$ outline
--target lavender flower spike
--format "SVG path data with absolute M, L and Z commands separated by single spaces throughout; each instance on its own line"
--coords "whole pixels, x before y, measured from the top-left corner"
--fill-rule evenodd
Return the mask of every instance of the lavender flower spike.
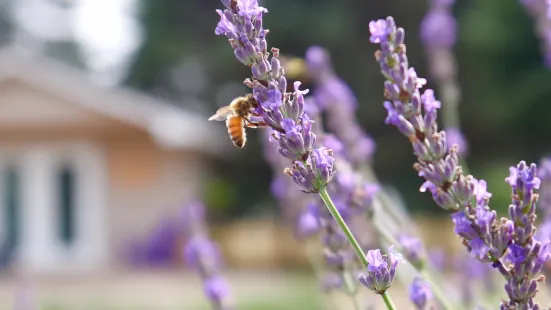
M 285 169 L 285 173 L 292 177 L 296 184 L 297 184 L 301 187 L 303 191 L 312 193 L 315 192 L 319 192 L 320 188 L 325 187 L 331 180 L 335 172 L 333 168 L 334 159 L 332 150 L 324 147 L 319 148 L 311 151 L 310 155 L 305 164 L 300 161 L 295 161 L 291 167 Z
M 413 265 L 419 268 L 423 265 L 425 258 L 424 259 L 423 246 L 421 240 L 413 236 L 405 235 L 406 234 L 396 237 L 401 247 L 404 257 Z
M 409 289 L 409 297 L 412 302 L 418 310 L 425 310 L 428 303 L 433 297 L 433 294 L 429 284 L 418 276 L 414 278 L 412 283 Z
M 271 48 L 271 58 L 268 51 L 266 37 L 269 31 L 262 28 L 262 16 L 268 10 L 259 6 L 257 0 L 224 0 L 226 10 L 216 10 L 221 17 L 215 31 L 216 35 L 223 35 L 227 37 L 237 59 L 247 66 L 251 68 L 252 78 L 244 80 L 245 85 L 252 89 L 254 98 L 258 103 L 258 107 L 254 110 L 254 116 L 262 119 L 272 130 L 272 139 L 277 140 L 279 144 L 278 152 L 283 156 L 292 160 L 293 164 L 285 171 L 304 192 L 319 192 L 320 187 L 325 186 L 331 179 L 334 173 L 332 150 L 321 147 L 314 151 L 316 135 L 311 131 L 313 122 L 304 111 L 304 96 L 309 90 L 300 90 L 300 82 L 294 82 L 294 92 L 287 94 L 287 83 L 284 70 L 279 60 L 279 49 Z
M 188 266 L 196 270 L 203 280 L 203 288 L 206 296 L 216 310 L 228 310 L 233 308 L 230 305 L 229 296 L 230 292 L 228 283 L 220 275 L 220 271 L 222 262 L 219 248 L 208 236 L 204 214 L 205 214 L 203 204 L 196 202 L 185 207 L 182 211 L 182 217 L 186 234 L 188 238 L 184 250 L 184 257 Z
M 359 280 L 361 284 L 378 294 L 384 294 L 391 285 L 395 277 L 397 264 L 401 261 L 401 255 L 393 252 L 393 245 L 388 250 L 388 254 L 382 255 L 379 249 L 368 251 L 366 256 L 369 263 L 366 274 L 359 274 Z
M 409 68 L 404 41 L 405 33 L 402 28 L 397 28 L 392 17 L 370 23 L 371 37 L 372 42 L 380 43 L 381 48 L 375 55 L 385 79 L 385 95 L 388 101 L 384 103 L 388 113 L 387 122 L 395 126 L 409 138 L 418 160 L 414 167 L 426 181 L 420 191 L 429 190 L 437 204 L 447 210 L 453 211 L 452 219 L 455 224 L 455 230 L 472 256 L 485 263 L 489 263 L 501 273 L 507 281 L 505 288 L 510 300 L 501 304 L 502 309 L 539 309 L 532 299 L 536 293 L 543 263 L 549 258 L 548 247 L 533 239 L 537 196 L 532 190 L 539 188 L 540 181 L 536 176 L 536 168 L 534 164 L 529 167 L 523 162 L 510 169 L 511 175 L 507 180 L 513 189 L 513 203 L 509 210 L 510 219 L 504 218 L 498 220 L 495 212 L 488 205 L 491 194 L 487 192 L 486 182 L 464 175 L 457 158 L 458 146 L 454 145 L 449 150 L 445 132 L 439 132 L 436 120 L 436 110 L 441 106 L 431 90 L 426 90 L 421 96 L 419 90 L 426 83 L 425 79 L 418 78 L 413 68 Z
M 509 246 L 509 253 L 507 258 L 510 263 L 509 267 L 510 275 L 507 279 L 505 288 L 510 300 L 502 303 L 502 308 L 506 309 L 529 305 L 534 307 L 538 306 L 533 299 L 537 291 L 538 284 L 545 279 L 540 273 L 546 260 L 551 256 L 548 250 L 548 240 L 543 244 L 534 238 L 536 230 L 535 224 L 536 216 L 535 212 L 538 195 L 533 192 L 540 187 L 541 182 L 537 175 L 537 168 L 535 164 L 528 165 L 522 160 L 517 166 L 510 168 L 510 176 L 505 180 L 512 186 L 512 203 L 509 208 L 509 214 L 514 223 L 515 233 L 512 242 Z

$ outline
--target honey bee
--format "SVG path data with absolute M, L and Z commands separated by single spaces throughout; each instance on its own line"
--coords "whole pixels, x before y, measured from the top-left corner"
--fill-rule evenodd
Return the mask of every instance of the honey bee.
M 252 94 L 247 94 L 249 95 L 236 98 L 227 106 L 225 106 L 217 110 L 215 114 L 208 119 L 210 121 L 214 120 L 219 121 L 226 121 L 226 125 L 231 139 L 234 145 L 239 148 L 244 148 L 246 141 L 246 133 L 245 128 L 248 127 L 252 128 L 267 127 L 266 123 L 262 121 L 252 121 L 250 117 L 258 117 L 260 116 L 253 111 L 258 106 L 258 102 L 254 98 Z

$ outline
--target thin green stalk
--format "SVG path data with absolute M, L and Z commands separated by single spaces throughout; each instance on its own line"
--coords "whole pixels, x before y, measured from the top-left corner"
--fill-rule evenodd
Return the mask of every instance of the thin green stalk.
M 389 295 L 388 292 L 385 292 L 381 295 L 384 301 L 387 308 L 387 309 L 391 310 L 395 310 L 396 309 L 392 301 L 392 300 Z
M 341 216 L 326 190 L 326 188 L 322 186 L 319 190 L 319 194 L 338 225 L 343 231 L 348 240 L 352 246 L 357 256 L 360 260 L 364 268 L 367 268 L 369 264 L 366 256 L 361 248 L 361 247 L 355 238 L 342 217 Z
M 342 229 L 357 255 L 361 262 L 363 266 L 366 270 L 369 264 L 366 256 L 361 248 L 359 244 L 343 219 L 331 199 L 324 186 L 321 186 L 319 190 L 319 194 L 325 204 L 335 220 L 341 229 Z M 386 305 L 388 310 L 396 310 L 392 302 L 390 295 L 386 292 L 381 295 Z

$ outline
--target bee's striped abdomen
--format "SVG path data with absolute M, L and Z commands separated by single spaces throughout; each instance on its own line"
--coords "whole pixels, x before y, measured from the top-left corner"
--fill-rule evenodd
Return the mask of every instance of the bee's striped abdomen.
M 230 116 L 226 121 L 228 132 L 233 143 L 236 147 L 240 148 L 244 147 L 246 140 L 245 126 L 244 119 L 238 116 Z

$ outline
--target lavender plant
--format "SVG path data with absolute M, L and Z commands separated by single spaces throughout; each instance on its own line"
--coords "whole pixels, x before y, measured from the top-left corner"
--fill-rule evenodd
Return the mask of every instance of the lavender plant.
M 427 309 L 428 304 L 429 304 L 433 297 L 433 294 L 430 285 L 425 281 L 421 278 L 417 277 L 413 280 L 409 290 L 409 297 L 412 302 L 418 310 L 422 310 Z
M 291 165 L 283 163 L 285 172 L 304 193 L 318 193 L 326 208 L 321 208 L 314 199 L 304 199 L 297 215 L 297 230 L 299 236 L 307 236 L 322 231 L 323 237 L 325 263 L 341 273 L 332 273 L 331 285 L 341 287 L 345 281 L 347 269 L 354 265 L 353 252 L 368 272 L 359 275 L 360 283 L 381 296 L 389 309 L 395 309 L 386 291 L 395 277 L 398 256 L 390 251 L 384 255 L 378 250 L 370 250 L 366 256 L 347 222 L 365 211 L 366 202 L 357 205 L 353 195 L 358 195 L 358 184 L 362 183 L 353 170 L 367 160 L 373 149 L 373 143 L 358 143 L 348 136 L 349 132 L 360 134 L 361 141 L 371 141 L 353 121 L 346 130 L 336 125 L 344 119 L 351 120 L 356 102 L 351 91 L 332 72 L 323 50 L 318 48 L 309 49 L 310 64 L 318 84 L 323 86 L 315 97 L 317 104 L 315 109 L 305 107 L 307 90 L 300 90 L 300 82 L 294 82 L 294 91 L 288 93 L 285 72 L 279 60 L 279 50 L 274 48 L 267 52 L 266 36 L 269 31 L 262 28 L 262 16 L 267 10 L 259 6 L 256 0 L 222 0 L 226 10 L 217 10 L 221 18 L 215 34 L 227 36 L 237 59 L 250 68 L 253 76 L 243 82 L 250 88 L 257 103 L 251 118 L 246 120 L 252 124 L 264 124 L 271 128 L 270 140 L 277 142 L 277 152 L 282 156 L 276 161 L 271 149 L 266 156 L 275 166 L 282 165 L 281 157 L 291 161 Z M 511 167 L 511 175 L 506 180 L 512 187 L 512 203 L 509 209 L 509 218 L 497 219 L 496 213 L 488 206 L 491 195 L 486 188 L 486 182 L 465 174 L 459 163 L 459 146 L 464 140 L 458 127 L 457 106 L 459 95 L 450 49 L 454 42 L 454 22 L 449 9 L 452 1 L 436 1 L 424 24 L 425 30 L 434 28 L 425 25 L 443 24 L 439 29 L 443 33 L 423 33 L 429 52 L 436 56 L 432 74 L 441 81 L 446 103 L 453 107 L 447 115 L 449 127 L 446 131 L 438 131 L 436 111 L 442 107 L 431 89 L 420 92 L 427 80 L 418 78 L 413 68 L 409 68 L 404 41 L 404 30 L 396 27 L 391 17 L 370 23 L 371 42 L 380 44 L 382 49 L 376 52 L 376 58 L 386 79 L 385 86 L 387 117 L 386 122 L 395 126 L 411 141 L 417 159 L 416 170 L 425 180 L 420 191 L 430 191 L 436 203 L 442 208 L 451 212 L 456 232 L 472 256 L 498 270 L 505 278 L 505 290 L 509 299 L 501 302 L 501 309 L 540 309 L 534 300 L 543 264 L 548 258 L 547 243 L 535 238 L 535 209 L 538 196 L 534 191 L 540 186 L 535 165 L 528 166 L 522 161 L 515 167 Z M 406 234 L 391 236 L 385 229 L 375 225 L 376 231 L 388 241 L 394 241 L 418 270 L 422 270 L 426 257 L 419 240 Z M 422 278 L 416 277 L 411 285 L 410 297 L 418 309 L 424 309 L 433 292 Z M 334 109 L 328 115 L 336 117 L 327 123 L 337 137 L 323 133 L 318 140 L 313 132 L 323 132 L 316 113 L 330 107 Z M 277 178 L 278 195 L 284 197 L 289 189 L 281 190 L 283 182 Z M 337 164 L 339 168 L 336 182 L 332 182 Z M 444 61 L 448 62 L 448 71 L 436 71 L 443 68 Z M 345 98 L 345 104 L 340 104 L 340 98 Z M 324 146 L 316 147 L 320 139 Z
M 336 182 L 329 183 L 328 190 L 341 214 L 353 232 L 364 232 L 361 236 L 367 235 L 372 237 L 358 242 L 365 248 L 378 247 L 381 242 L 397 243 L 399 249 L 410 261 L 415 270 L 413 275 L 405 269 L 400 274 L 400 281 L 409 286 L 414 276 L 418 277 L 429 270 L 421 241 L 410 234 L 406 234 L 403 226 L 413 226 L 407 216 L 400 216 L 401 223 L 392 224 L 392 219 L 381 215 L 386 210 L 394 210 L 395 215 L 401 213 L 395 208 L 399 205 L 391 202 L 387 194 L 381 191 L 379 185 L 365 181 L 362 173 L 357 173 L 346 155 L 356 152 L 349 152 L 353 143 L 345 144 L 340 142 L 338 138 L 330 133 L 325 132 L 320 112 L 324 112 L 327 120 L 333 117 L 347 123 L 347 128 L 354 132 L 361 129 L 355 118 L 353 113 L 338 113 L 338 106 L 343 105 L 348 107 L 353 95 L 351 90 L 341 79 L 336 76 L 330 65 L 328 53 L 320 47 L 313 47 L 308 50 L 306 58 L 309 68 L 315 66 L 310 72 L 294 72 L 299 75 L 314 76 L 325 74 L 325 78 L 314 78 L 316 92 L 305 100 L 305 108 L 314 121 L 313 130 L 322 136 L 322 144 L 330 146 L 339 165 L 339 173 L 336 177 Z M 355 265 L 350 263 L 353 256 L 352 248 L 346 244 L 346 240 L 336 227 L 329 213 L 324 211 L 316 201 L 307 195 L 299 195 L 290 189 L 291 184 L 280 177 L 276 177 L 272 186 L 272 193 L 279 200 L 287 219 L 296 223 L 295 230 L 300 239 L 316 236 L 321 231 L 324 259 L 320 265 L 315 252 L 307 251 L 315 272 L 321 280 L 325 292 L 344 291 L 357 306 L 356 294 L 356 286 L 351 280 Z M 288 163 L 284 158 L 275 154 L 275 144 L 265 141 L 265 157 L 277 173 Z M 370 165 L 365 163 L 356 164 L 368 177 L 373 179 L 374 175 L 370 170 Z M 440 290 L 436 290 L 439 301 L 448 309 L 453 309 Z M 331 95 L 324 104 L 318 104 L 318 98 L 326 98 L 319 93 Z M 288 63 L 299 62 L 296 58 L 287 59 L 282 63 L 286 69 Z M 384 207 L 373 210 L 373 202 L 380 201 Z M 401 227 L 400 232 L 395 239 L 392 226 Z M 375 221 L 381 221 L 385 225 L 373 225 Z M 288 214 L 294 214 L 297 218 L 288 218 Z M 327 81 L 336 81 L 328 84 Z M 338 96 L 345 93 L 349 95 Z M 378 236 L 382 239 L 372 238 Z M 380 195 L 387 199 L 381 199 Z
M 540 180 L 536 176 L 537 169 L 535 164 L 528 166 L 523 160 L 515 167 L 510 167 L 510 175 L 506 180 L 512 187 L 512 203 L 509 209 L 509 217 L 498 220 L 495 212 L 488 205 L 491 195 L 486 189 L 486 182 L 464 174 L 458 163 L 458 145 L 447 148 L 446 132 L 437 130 L 437 110 L 442 105 L 435 98 L 432 90 L 428 89 L 421 96 L 420 89 L 426 84 L 426 80 L 418 77 L 414 69 L 409 66 L 404 42 L 405 30 L 397 27 L 392 16 L 388 18 L 370 22 L 369 26 L 371 34 L 370 41 L 380 45 L 381 49 L 375 53 L 375 57 L 380 65 L 382 74 L 386 79 L 384 85 L 386 101 L 384 105 L 388 112 L 386 123 L 396 126 L 411 142 L 418 162 L 413 166 L 425 180 L 420 191 L 429 190 L 437 204 L 444 209 L 452 212 L 451 218 L 455 224 L 455 231 L 471 255 L 482 262 L 490 264 L 504 276 L 506 283 L 504 287 L 509 299 L 501 303 L 500 309 L 539 309 L 540 307 L 534 300 L 538 284 L 544 280 L 540 275 L 543 264 L 549 257 L 547 246 L 534 238 L 535 229 L 535 212 L 538 195 L 533 191 L 539 188 Z
M 220 270 L 222 263 L 221 255 L 218 246 L 209 237 L 205 220 L 205 213 L 204 206 L 199 202 L 195 202 L 186 206 L 182 211 L 182 218 L 187 237 L 186 244 L 184 250 L 184 257 L 188 266 L 197 271 L 203 280 L 203 286 L 205 295 L 212 305 L 215 310 L 228 310 L 233 309 L 232 303 L 230 299 L 230 294 L 229 285 L 226 281 L 220 274 Z
M 354 250 L 347 241 L 346 236 L 333 220 L 331 214 L 324 208 L 321 199 L 312 199 L 316 196 L 304 195 L 297 195 L 299 192 L 289 188 L 295 184 L 276 176 L 273 188 L 277 189 L 272 192 L 284 208 L 283 213 L 295 215 L 289 220 L 295 223 L 296 236 L 308 246 L 310 241 L 319 238 L 324 249 L 320 254 L 317 247 L 311 250 L 307 248 L 307 253 L 321 283 L 323 291 L 329 293 L 339 290 L 349 296 L 352 303 L 359 309 L 359 302 L 357 298 L 358 286 L 355 280 L 358 269 L 354 256 Z M 362 232 L 361 237 L 370 236 L 366 232 L 370 229 L 361 224 L 363 218 L 354 215 L 359 215 L 370 207 L 372 196 L 377 191 L 377 186 L 369 184 L 363 184 L 357 174 L 353 172 L 342 155 L 344 147 L 338 139 L 330 134 L 322 133 L 321 122 L 313 97 L 308 97 L 305 103 L 305 109 L 309 110 L 309 114 L 315 121 L 315 131 L 321 134 L 322 144 L 330 146 L 339 164 L 339 172 L 336 176 L 336 181 L 328 185 L 328 191 L 333 199 L 340 213 L 349 226 L 352 232 Z M 275 172 L 280 172 L 287 163 L 284 157 L 274 155 L 275 144 L 265 141 L 265 157 L 272 166 Z M 364 247 L 370 248 L 368 240 L 358 239 L 359 243 Z M 289 207 L 295 209 L 295 211 L 289 211 Z
M 388 194 L 384 188 L 377 183 L 376 175 L 368 161 L 374 149 L 363 157 L 367 159 L 360 163 L 355 163 L 351 161 L 354 157 L 348 154 L 357 154 L 357 145 L 350 140 L 349 144 L 344 143 L 337 148 L 343 151 L 335 153 L 341 168 L 340 178 L 346 181 L 331 184 L 337 187 L 336 193 L 345 192 L 350 189 L 351 179 L 363 184 L 369 202 L 363 208 L 367 216 L 368 222 L 362 227 L 363 231 L 372 231 L 375 240 L 371 240 L 371 244 L 376 245 L 386 242 L 395 245 L 399 251 L 403 253 L 407 260 L 403 260 L 407 265 L 412 264 L 410 271 L 402 269 L 399 278 L 405 285 L 409 285 L 414 276 L 419 277 L 423 275 L 435 281 L 437 276 L 431 263 L 427 261 L 424 247 L 419 239 L 415 237 L 415 226 L 406 212 L 400 208 L 400 204 Z M 336 136 L 349 137 L 348 131 L 359 137 L 360 146 L 365 139 L 370 139 L 368 135 L 362 131 L 354 114 L 356 103 L 354 95 L 346 83 L 336 75 L 331 65 L 329 53 L 321 47 L 310 47 L 306 53 L 309 75 L 314 76 L 314 83 L 316 87 L 313 97 L 308 98 L 315 106 L 311 108 L 317 125 L 316 132 L 323 132 L 323 125 L 320 113 L 324 112 L 327 120 L 327 127 Z M 445 285 L 440 285 L 434 290 L 439 301 L 446 309 L 452 309 L 453 306 L 439 288 Z M 350 210 L 358 209 L 357 204 L 350 204 Z M 330 125 L 333 118 L 333 125 L 338 120 L 341 124 L 340 126 Z M 347 168 L 343 177 L 342 168 Z M 355 173 L 354 169 L 361 171 L 361 173 Z
M 269 31 L 262 28 L 262 14 L 268 11 L 264 8 L 259 6 L 256 0 L 221 0 L 226 9 L 217 11 L 220 16 L 220 20 L 214 32 L 218 35 L 226 35 L 237 59 L 245 65 L 251 68 L 252 78 L 246 79 L 244 83 L 253 90 L 253 95 L 258 104 L 253 115 L 272 129 L 272 139 L 279 143 L 278 153 L 291 160 L 292 164 L 284 170 L 305 193 L 318 193 L 328 210 L 351 245 L 364 268 L 369 268 L 369 262 L 361 247 L 348 227 L 328 193 L 326 188 L 335 173 L 334 164 L 333 150 L 323 146 L 315 148 L 316 137 L 312 130 L 312 120 L 304 110 L 304 96 L 308 91 L 299 89 L 301 82 L 294 82 L 294 92 L 286 93 L 287 83 L 283 68 L 278 60 L 279 50 L 275 48 L 271 48 L 271 59 L 267 47 L 266 37 Z M 389 309 L 395 309 L 386 290 L 380 290 L 376 293 L 381 295 Z

